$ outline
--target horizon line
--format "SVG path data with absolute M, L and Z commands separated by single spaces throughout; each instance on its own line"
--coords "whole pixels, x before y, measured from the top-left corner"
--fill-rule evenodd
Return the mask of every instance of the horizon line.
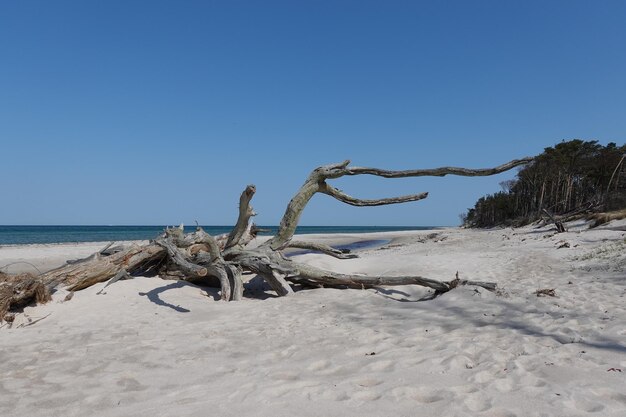
M 158 227 L 171 226 L 176 227 L 179 225 L 163 224 L 0 224 L 0 227 L 81 227 Z M 299 225 L 296 227 L 449 227 L 453 225 Z M 205 224 L 200 227 L 234 227 L 234 225 L 213 225 Z M 281 225 L 255 225 L 259 227 L 278 227 Z M 184 225 L 184 227 L 195 227 L 195 225 L 191 225 Z

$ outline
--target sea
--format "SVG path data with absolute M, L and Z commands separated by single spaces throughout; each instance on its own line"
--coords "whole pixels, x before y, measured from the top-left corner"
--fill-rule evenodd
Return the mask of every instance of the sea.
M 0 226 L 0 245 L 37 244 L 67 243 L 82 242 L 145 240 L 153 239 L 163 232 L 166 226 L 70 226 L 66 225 L 56 226 L 52 225 L 40 226 Z M 325 234 L 348 233 L 364 233 L 394 231 L 427 230 L 435 229 L 435 226 L 298 226 L 296 234 Z M 233 226 L 202 226 L 206 232 L 212 235 L 217 235 L 230 232 Z M 261 230 L 258 235 L 273 235 L 277 230 L 278 226 L 257 226 Z M 195 226 L 185 227 L 185 232 L 195 231 Z

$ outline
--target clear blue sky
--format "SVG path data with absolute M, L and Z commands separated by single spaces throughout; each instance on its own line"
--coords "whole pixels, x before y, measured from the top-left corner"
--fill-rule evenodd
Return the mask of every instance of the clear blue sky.
M 256 184 L 255 206 L 258 224 L 277 224 L 289 199 L 315 166 L 349 159 L 356 165 L 400 169 L 454 165 L 480 168 L 497 165 L 511 159 L 536 154 L 562 140 L 576 138 L 623 144 L 626 136 L 626 1 L 281 1 L 4 1 L 0 3 L 0 224 L 172 224 L 177 223 L 232 224 L 236 218 L 238 196 L 248 182 Z M 362 199 L 430 191 L 428 200 L 396 206 L 363 209 L 345 206 L 324 195 L 316 196 L 302 218 L 303 225 L 452 225 L 480 196 L 500 190 L 498 183 L 512 177 L 513 173 L 488 178 L 421 178 L 390 180 L 357 176 L 334 182 L 345 191 Z

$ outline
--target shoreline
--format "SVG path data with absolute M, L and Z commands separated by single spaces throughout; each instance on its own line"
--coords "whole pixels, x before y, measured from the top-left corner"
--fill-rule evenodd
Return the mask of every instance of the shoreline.
M 89 256 L 111 243 L 110 241 L 96 241 L 94 242 L 50 243 L 42 243 L 7 245 L 0 245 L 0 271 L 15 273 L 32 272 L 32 268 L 28 264 L 34 264 L 42 273 L 63 265 L 65 261 Z M 306 234 L 294 235 L 296 239 L 324 243 L 334 246 L 351 245 L 362 241 L 383 239 L 392 241 L 400 239 L 404 236 L 419 235 L 430 232 L 436 229 L 427 229 L 426 230 L 392 231 L 355 233 Z M 119 245 L 147 244 L 149 240 L 133 240 L 129 241 L 114 241 Z M 250 243 L 251 248 L 268 240 L 272 236 L 259 236 Z M 13 264 L 16 262 L 25 262 L 25 264 Z M 8 264 L 12 264 L 8 269 L 4 268 Z
M 33 272 L 30 264 L 36 265 L 40 272 L 45 272 L 63 265 L 68 260 L 78 259 L 92 255 L 111 243 L 122 245 L 140 245 L 147 244 L 150 240 L 129 240 L 125 241 L 101 241 L 17 244 L 0 244 L 0 271 L 7 273 L 14 273 Z M 510 230 L 516 233 L 532 233 L 532 230 L 548 233 L 551 228 L 549 224 L 541 227 L 529 225 L 517 228 L 505 227 L 483 228 L 465 228 L 461 226 L 443 226 L 430 229 L 348 233 L 310 233 L 293 235 L 298 240 L 308 240 L 333 246 L 343 247 L 353 245 L 372 240 L 387 240 L 383 245 L 393 246 L 410 244 L 419 241 L 423 241 L 424 236 L 454 231 L 472 233 L 485 233 Z M 593 229 L 588 229 L 588 221 L 578 221 L 568 224 L 569 232 L 594 231 L 612 231 L 617 233 L 626 231 L 626 221 L 617 221 L 605 224 Z M 271 236 L 259 236 L 250 243 L 250 247 L 254 247 L 268 240 Z M 355 249 L 361 251 L 372 248 L 368 247 Z M 294 249 L 289 251 L 293 252 L 298 250 Z
M 40 244 L 63 244 L 107 242 L 113 241 L 124 242 L 154 239 L 163 232 L 166 226 L 29 226 L 0 226 L 0 247 L 5 246 Z M 299 226 L 297 231 L 298 235 L 323 234 L 357 234 L 382 232 L 430 230 L 446 226 Z M 205 231 L 214 236 L 230 233 L 232 226 L 202 226 Z M 259 226 L 259 236 L 272 236 L 277 230 L 279 226 Z M 184 231 L 189 232 L 195 231 L 195 226 L 186 226 Z

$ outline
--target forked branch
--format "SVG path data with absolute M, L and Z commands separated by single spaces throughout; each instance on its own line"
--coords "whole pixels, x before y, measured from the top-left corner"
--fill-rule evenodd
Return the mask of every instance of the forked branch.
M 488 176 L 498 174 L 532 161 L 532 157 L 514 160 L 493 168 L 479 169 L 472 169 L 456 167 L 445 167 L 429 169 L 394 171 L 363 167 L 349 167 L 350 160 L 319 167 L 313 170 L 303 185 L 289 203 L 280 223 L 277 234 L 264 244 L 274 250 L 278 250 L 283 247 L 292 239 L 302 213 L 312 196 L 319 192 L 327 194 L 345 203 L 357 206 L 376 206 L 416 201 L 426 198 L 428 194 L 424 193 L 374 200 L 364 200 L 353 197 L 327 184 L 326 180 L 339 178 L 344 176 L 363 175 L 371 175 L 389 178 L 395 178 L 454 175 L 461 176 Z

